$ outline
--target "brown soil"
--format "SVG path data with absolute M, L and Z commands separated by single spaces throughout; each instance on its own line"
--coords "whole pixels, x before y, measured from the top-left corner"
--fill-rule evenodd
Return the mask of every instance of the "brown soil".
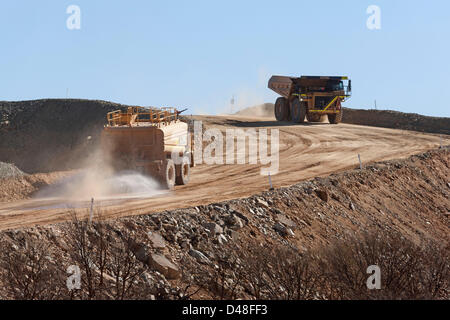
M 440 142 L 439 136 L 408 131 L 343 124 L 331 125 L 324 123 L 297 125 L 290 123 L 280 123 L 268 118 L 247 118 L 235 116 L 221 117 L 203 116 L 195 118 L 203 121 L 206 127 L 215 127 L 223 130 L 227 128 L 278 128 L 280 132 L 280 166 L 279 173 L 271 178 L 275 187 L 289 186 L 312 177 L 324 176 L 358 166 L 358 153 L 365 165 L 372 162 L 404 157 L 438 147 Z M 146 214 L 153 212 L 206 204 L 249 196 L 268 189 L 268 177 L 260 175 L 260 165 L 200 165 L 192 169 L 190 183 L 186 186 L 176 187 L 175 191 L 166 195 L 152 198 L 135 200 L 117 199 L 113 201 L 100 203 L 107 215 L 112 218 L 123 216 Z M 13 228 L 59 222 L 67 219 L 66 208 L 72 206 L 86 208 L 89 198 L 85 202 L 73 203 L 64 200 L 48 201 L 20 201 L 12 203 L 0 204 L 0 229 Z M 29 195 L 26 189 L 23 195 Z

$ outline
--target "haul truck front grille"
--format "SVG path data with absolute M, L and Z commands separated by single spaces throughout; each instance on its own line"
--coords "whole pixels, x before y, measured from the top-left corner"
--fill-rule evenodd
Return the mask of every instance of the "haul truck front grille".
M 335 98 L 332 96 L 317 96 L 319 97 L 315 97 L 315 104 L 314 108 L 317 110 L 322 110 Z

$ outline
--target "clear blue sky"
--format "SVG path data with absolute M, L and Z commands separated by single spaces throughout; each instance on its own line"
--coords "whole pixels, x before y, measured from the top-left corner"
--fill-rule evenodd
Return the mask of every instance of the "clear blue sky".
M 25 100 L 43 98 L 65 98 L 67 87 L 71 98 L 103 99 L 126 104 L 161 106 L 166 105 L 190 107 L 193 113 L 202 112 L 219 113 L 225 111 L 233 94 L 238 106 L 274 101 L 277 96 L 267 88 L 267 81 L 271 74 L 290 75 L 349 75 L 353 83 L 353 97 L 345 105 L 354 108 L 372 108 L 376 98 L 378 107 L 437 116 L 450 116 L 450 1 L 351 0 L 305 1 L 233 1 L 164 1 L 42 0 L 38 1 L 2 0 L 0 4 L 0 100 Z M 381 30 L 370 30 L 366 27 L 367 7 L 373 3 L 381 8 Z M 81 8 L 81 30 L 67 30 L 67 7 L 74 4 Z

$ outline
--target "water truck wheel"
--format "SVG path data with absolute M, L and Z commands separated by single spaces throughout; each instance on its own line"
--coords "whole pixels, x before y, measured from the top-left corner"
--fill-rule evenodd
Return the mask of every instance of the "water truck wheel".
M 176 173 L 175 166 L 173 160 L 169 159 L 166 159 L 165 162 L 163 173 L 163 183 L 166 188 L 170 190 L 174 188 L 175 182 Z
M 276 101 L 274 109 L 276 121 L 284 121 L 288 120 L 289 116 L 288 100 L 287 99 L 283 97 L 279 97 Z
M 330 124 L 337 124 L 341 122 L 342 120 L 343 110 L 341 109 L 339 113 L 333 114 L 328 114 L 328 119 Z
M 291 100 L 291 111 L 292 121 L 296 123 L 302 123 L 304 122 L 307 110 L 306 109 L 306 104 L 301 102 L 298 98 Z
M 188 157 L 184 156 L 182 160 L 182 163 L 178 165 L 175 165 L 176 173 L 176 179 L 175 181 L 177 185 L 184 185 L 188 184 L 189 180 L 190 168 L 190 162 Z

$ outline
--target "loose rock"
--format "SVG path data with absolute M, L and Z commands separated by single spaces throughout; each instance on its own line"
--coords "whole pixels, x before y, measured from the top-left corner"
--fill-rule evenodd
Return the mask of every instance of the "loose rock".
M 209 230 L 211 235 L 222 234 L 223 232 L 223 228 L 217 224 L 215 223 L 208 223 L 204 224 L 204 227 Z
M 197 250 L 193 249 L 189 251 L 189 254 L 193 257 L 200 263 L 206 264 L 210 264 L 211 262 L 203 253 Z
M 152 254 L 149 258 L 149 266 L 153 268 L 162 274 L 168 279 L 177 279 L 179 278 L 181 274 L 177 266 L 176 266 L 164 256 L 159 254 Z
M 328 194 L 326 190 L 322 189 L 317 189 L 319 190 L 315 190 L 316 193 L 318 197 L 322 200 L 326 202 L 328 201 Z
M 159 233 L 149 231 L 151 232 L 148 232 L 149 239 L 152 244 L 153 247 L 157 249 L 164 249 L 166 246 L 164 239 Z

